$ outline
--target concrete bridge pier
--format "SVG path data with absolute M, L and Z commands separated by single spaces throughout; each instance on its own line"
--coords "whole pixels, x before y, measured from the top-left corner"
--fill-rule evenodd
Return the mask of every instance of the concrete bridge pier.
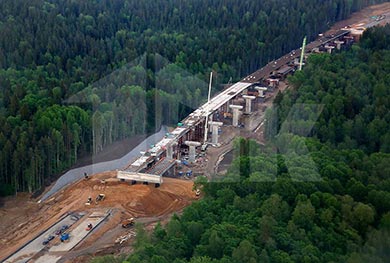
M 233 113 L 233 121 L 232 125 L 235 127 L 239 126 L 238 125 L 238 123 L 239 117 L 241 112 L 239 111 L 243 109 L 243 106 L 239 105 L 230 105 L 229 107 L 232 109 Z
M 341 49 L 341 45 L 344 44 L 344 41 L 336 40 L 334 42 L 336 45 L 337 50 L 340 50 Z
M 224 124 L 221 122 L 210 122 L 210 126 L 212 127 L 212 144 L 217 146 L 219 137 L 218 133 L 219 127 L 220 127 Z
M 329 54 L 331 54 L 333 49 L 336 47 L 333 46 L 325 45 L 325 48 Z
M 211 113 L 208 118 L 209 118 L 208 121 L 209 123 L 213 121 L 213 113 Z M 208 131 L 211 132 L 212 130 L 212 128 L 209 124 L 208 129 Z
M 201 145 L 201 143 L 200 142 L 192 141 L 185 141 L 185 143 L 188 147 L 189 145 L 189 162 L 195 162 L 196 154 L 196 147 Z
M 271 78 L 267 79 L 267 81 L 269 84 L 268 83 L 268 88 L 272 93 L 279 85 L 279 79 L 276 79 Z M 294 63 L 295 65 L 295 62 Z
M 244 95 L 243 98 L 245 99 L 246 103 L 245 113 L 248 114 L 249 114 L 253 111 L 251 109 L 252 107 L 251 108 L 252 104 L 252 100 L 253 100 L 257 97 L 253 96 Z
M 267 80 L 269 82 L 269 86 L 273 89 L 277 88 L 277 87 L 279 84 L 279 79 L 271 79 L 271 78 Z
M 173 142 L 172 144 L 167 145 L 167 158 L 169 159 L 173 159 L 174 147 L 177 146 L 177 142 Z
M 256 87 L 255 89 L 259 92 L 259 96 L 258 94 L 259 100 L 260 102 L 264 102 L 265 101 L 265 97 L 264 92 L 268 90 L 267 89 L 266 87 Z

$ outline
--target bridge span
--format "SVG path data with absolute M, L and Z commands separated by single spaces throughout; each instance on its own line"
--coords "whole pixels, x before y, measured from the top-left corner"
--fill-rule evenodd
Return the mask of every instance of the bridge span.
M 164 175 L 175 174 L 175 164 L 179 162 L 186 163 L 189 158 L 188 154 L 194 153 L 196 149 L 188 149 L 197 146 L 188 142 L 200 142 L 203 151 L 208 145 L 213 143 L 210 141 L 203 142 L 205 132 L 213 131 L 213 140 L 218 137 L 218 127 L 205 130 L 206 117 L 211 121 L 211 125 L 227 125 L 240 126 L 240 119 L 243 114 L 252 114 L 247 111 L 263 103 L 267 98 L 266 94 L 273 91 L 278 85 L 280 80 L 297 70 L 298 62 L 301 53 L 301 49 L 296 49 L 276 60 L 269 63 L 260 69 L 247 76 L 240 81 L 228 87 L 210 100 L 202 105 L 183 120 L 178 125 L 173 131 L 169 133 L 160 141 L 151 147 L 148 151 L 144 152 L 135 160 L 122 170 L 117 172 L 117 178 L 123 181 L 154 183 L 157 187 L 163 182 L 162 177 Z M 305 58 L 311 53 L 330 52 L 335 48 L 340 49 L 342 44 L 347 47 L 356 40 L 350 36 L 351 31 L 347 29 L 343 29 L 331 35 L 324 35 L 312 42 L 308 43 L 306 47 Z M 244 113 L 242 109 L 246 109 Z

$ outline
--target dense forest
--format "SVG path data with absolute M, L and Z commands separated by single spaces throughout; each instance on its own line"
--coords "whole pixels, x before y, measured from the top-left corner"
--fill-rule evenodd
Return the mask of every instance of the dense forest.
M 157 225 L 149 236 L 139 225 L 134 254 L 117 258 L 109 256 L 93 259 L 94 263 L 104 262 L 159 263 L 210 263 L 268 263 L 318 262 L 379 263 L 390 262 L 390 140 L 390 89 L 390 24 L 383 28 L 376 28 L 368 30 L 359 44 L 346 51 L 334 55 L 324 54 L 312 55 L 302 72 L 298 72 L 288 80 L 292 87 L 274 101 L 279 111 L 269 114 L 267 125 L 269 143 L 264 147 L 251 140 L 237 139 L 235 149 L 237 156 L 227 174 L 221 178 L 220 182 L 198 179 L 196 187 L 201 187 L 205 196 L 185 209 L 181 216 L 174 216 L 166 226 Z M 313 113 L 307 105 L 323 104 L 323 109 L 309 137 L 301 133 L 313 119 L 308 116 Z M 308 110 L 296 118 L 287 118 L 294 104 L 304 104 Z M 313 168 L 309 160 L 313 161 L 320 177 L 312 180 Z M 289 147 L 282 149 L 287 139 Z M 308 151 L 301 151 L 306 144 Z
M 172 124 L 184 117 L 205 98 L 208 73 L 213 69 L 217 74 L 216 83 L 226 83 L 230 78 L 236 80 L 299 45 L 305 34 L 311 39 L 336 21 L 346 18 L 350 13 L 370 4 L 384 2 L 379 0 L 288 1 L 284 0 L 248 1 L 220 0 L 213 1 L 203 0 L 142 1 L 130 0 L 68 0 L 64 1 L 54 0 L 1 0 L 0 6 L 0 48 L 0 145 L 2 149 L 0 157 L 0 195 L 12 194 L 18 191 L 34 191 L 49 183 L 52 177 L 59 174 L 77 162 L 80 157 L 97 153 L 113 142 L 136 134 L 155 131 L 161 123 Z

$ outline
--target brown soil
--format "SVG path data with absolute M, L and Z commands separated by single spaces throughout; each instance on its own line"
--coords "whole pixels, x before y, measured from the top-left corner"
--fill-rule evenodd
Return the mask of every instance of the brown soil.
M 362 23 L 366 23 L 369 22 L 370 18 L 373 16 L 377 16 L 386 13 L 390 12 L 390 2 L 386 2 L 381 4 L 368 7 L 358 12 L 354 13 L 347 19 L 336 23 L 332 26 L 330 31 L 328 32 L 330 33 L 334 32 L 346 26 L 350 26 Z
M 20 194 L 16 197 L 5 198 L 1 200 L 3 205 L 0 209 L 0 246 L 1 256 L 6 256 L 37 235 L 60 218 L 65 213 L 72 211 L 86 211 L 99 210 L 103 211 L 112 207 L 112 214 L 107 222 L 80 245 L 68 253 L 62 262 L 84 262 L 89 259 L 91 255 L 124 252 L 129 252 L 129 247 L 114 244 L 114 240 L 119 236 L 124 234 L 123 229 L 119 225 L 122 220 L 129 217 L 136 217 L 138 221 L 145 224 L 151 229 L 158 220 L 166 221 L 173 212 L 179 211 L 192 202 L 195 196 L 192 190 L 193 182 L 166 178 L 160 188 L 155 188 L 151 185 L 131 185 L 119 182 L 115 178 L 115 172 L 107 172 L 95 176 L 87 181 L 82 180 L 61 191 L 52 198 L 39 205 L 26 194 Z M 374 15 L 390 12 L 390 2 L 370 7 L 352 15 L 349 19 L 335 24 L 331 30 L 336 30 L 348 25 L 366 22 Z M 99 158 L 103 160 L 115 159 L 123 155 L 122 147 L 112 147 L 106 150 Z M 96 205 L 86 206 L 85 203 L 89 195 L 94 198 L 100 193 L 107 195 L 105 200 Z M 127 141 L 128 146 L 135 146 L 142 138 L 132 138 Z M 215 164 L 221 153 L 210 156 L 210 164 Z M 209 175 L 215 171 L 214 165 L 207 165 Z M 106 184 L 101 184 L 100 179 L 106 179 Z M 256 139 L 264 141 L 260 134 Z M 230 140 L 226 140 L 225 145 L 231 144 Z M 115 146 L 124 145 L 122 141 Z
M 88 180 L 82 180 L 63 190 L 50 199 L 38 205 L 35 200 L 30 200 L 27 195 L 20 195 L 16 198 L 10 198 L 5 201 L 5 205 L 0 211 L 0 250 L 4 256 L 9 254 L 14 251 L 26 242 L 38 235 L 42 231 L 55 222 L 64 214 L 71 211 L 104 211 L 108 208 L 112 209 L 113 213 L 108 222 L 104 224 L 92 235 L 88 238 L 83 247 L 90 245 L 111 229 L 118 227 L 121 221 L 127 218 L 132 217 L 138 218 L 143 217 L 155 217 L 167 215 L 179 210 L 191 203 L 196 196 L 192 190 L 193 182 L 180 180 L 169 178 L 164 178 L 164 182 L 159 188 L 155 188 L 154 185 L 144 185 L 140 184 L 132 185 L 116 180 L 116 172 L 108 172 L 99 174 Z M 90 206 L 84 205 L 90 195 L 94 201 L 96 196 L 101 193 L 106 194 L 106 199 L 96 204 L 93 202 Z M 123 231 L 119 226 L 119 231 L 111 237 L 110 244 L 113 244 L 117 235 L 123 235 Z M 105 178 L 105 183 L 100 182 Z

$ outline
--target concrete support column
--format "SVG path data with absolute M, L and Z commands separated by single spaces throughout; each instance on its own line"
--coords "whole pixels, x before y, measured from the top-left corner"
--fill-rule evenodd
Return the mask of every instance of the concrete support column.
M 275 90 L 278 87 L 279 83 L 279 79 L 274 79 L 270 78 L 266 80 L 269 82 L 269 86 L 271 89 L 271 91 Z M 299 62 L 298 60 L 296 65 L 299 66 Z M 295 62 L 294 63 L 295 65 Z
M 250 114 L 251 113 L 251 109 L 252 101 L 253 100 L 257 97 L 253 96 L 244 95 L 243 97 L 246 101 L 246 105 L 245 112 L 246 114 Z
M 201 145 L 201 143 L 200 142 L 190 141 L 185 141 L 185 144 L 189 146 L 189 162 L 195 162 L 196 152 L 196 147 Z
M 341 45 L 344 44 L 344 41 L 336 40 L 334 42 L 336 45 L 337 50 L 340 50 L 341 49 Z
M 265 101 L 265 97 L 264 92 L 268 90 L 267 89 L 266 87 L 258 87 L 254 88 L 259 92 L 259 95 L 258 95 L 260 102 L 264 102 Z
M 333 46 L 325 45 L 325 49 L 327 49 L 327 51 L 330 55 L 332 53 L 332 49 L 336 48 Z
M 167 145 L 167 158 L 169 159 L 173 159 L 174 149 L 174 148 L 177 144 L 178 143 L 174 142 L 171 144 Z
M 260 94 L 257 96 L 262 97 L 264 98 L 265 97 L 264 92 L 268 90 L 267 89 L 266 87 L 255 87 L 255 88 L 259 93 Z
M 238 125 L 239 116 L 241 112 L 239 111 L 243 109 L 243 106 L 237 105 L 230 105 L 229 107 L 232 109 L 233 113 L 233 123 L 232 123 L 234 127 L 237 127 Z
M 210 122 L 210 126 L 212 127 L 212 144 L 217 145 L 218 143 L 219 136 L 218 133 L 219 127 L 223 125 L 223 123 L 221 122 Z
M 167 154 L 167 158 L 169 159 L 173 159 L 173 151 L 172 147 L 173 149 L 172 145 L 167 145 L 167 149 L 166 150 Z

